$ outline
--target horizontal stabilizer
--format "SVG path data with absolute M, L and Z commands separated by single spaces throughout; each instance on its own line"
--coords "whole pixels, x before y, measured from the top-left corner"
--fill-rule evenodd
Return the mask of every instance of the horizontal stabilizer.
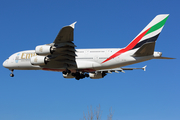
M 110 73 L 114 72 L 117 73 L 122 72 L 125 73 L 124 69 L 125 70 L 130 70 L 141 69 L 145 71 L 146 71 L 146 67 L 148 66 L 145 66 L 141 68 L 119 68 L 109 69 L 99 70 L 95 72 L 101 72 Z M 119 71 L 120 72 L 118 72 L 118 71 Z
M 145 71 L 146 71 L 146 69 L 147 65 L 141 68 L 120 68 L 123 70 L 132 70 L 137 69 L 141 69 Z
M 142 46 L 134 53 L 133 57 L 139 57 L 146 56 L 153 55 L 154 52 L 155 42 L 149 42 L 151 43 L 146 43 Z
M 176 58 L 164 57 L 154 57 L 154 59 L 176 59 Z

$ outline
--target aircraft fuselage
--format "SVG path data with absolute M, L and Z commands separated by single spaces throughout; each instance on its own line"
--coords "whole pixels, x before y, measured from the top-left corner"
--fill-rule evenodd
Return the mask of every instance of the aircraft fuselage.
M 122 67 L 128 65 L 134 64 L 140 62 L 141 62 L 155 58 L 154 57 L 154 55 L 142 57 L 137 57 L 129 56 L 129 54 L 132 54 L 133 50 L 132 52 L 130 51 L 126 52 L 126 53 L 116 57 L 110 61 L 109 61 L 105 63 L 101 63 L 105 60 L 111 55 L 115 53 L 121 49 L 77 49 L 76 52 L 77 55 L 76 58 L 77 67 L 68 68 L 71 70 L 81 69 L 83 69 L 87 72 L 104 69 L 109 69 L 117 67 Z M 34 50 L 26 50 L 28 51 L 24 51 L 18 52 L 12 55 L 6 60 L 4 61 L 3 66 L 9 69 L 24 70 L 45 70 L 58 71 L 62 71 L 64 70 L 64 66 L 62 64 L 62 68 L 57 67 L 59 68 L 53 67 L 55 68 L 49 67 L 47 66 L 49 65 L 42 65 L 44 66 L 38 65 L 32 65 L 30 59 L 34 56 L 38 56 L 35 52 Z M 154 52 L 157 54 L 158 54 L 158 52 Z

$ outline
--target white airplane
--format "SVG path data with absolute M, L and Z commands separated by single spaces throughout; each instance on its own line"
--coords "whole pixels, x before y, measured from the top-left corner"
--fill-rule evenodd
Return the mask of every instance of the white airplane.
M 162 57 L 162 52 L 154 52 L 155 43 L 169 15 L 170 14 L 160 14 L 155 17 L 132 41 L 124 48 L 120 48 L 116 49 L 117 48 L 107 49 L 75 49 L 75 46 L 73 42 L 73 33 L 76 22 L 68 26 L 63 27 L 58 34 L 53 43 L 42 45 L 36 46 L 35 50 L 30 50 L 18 52 L 12 55 L 6 60 L 4 61 L 3 66 L 11 71 L 10 77 L 14 77 L 13 70 L 40 70 L 55 71 L 62 72 L 64 78 L 74 78 L 78 80 L 87 77 L 89 77 L 93 79 L 97 79 L 102 78 L 108 74 L 106 73 L 116 72 L 116 73 L 120 72 L 124 72 L 126 70 L 141 69 L 145 71 L 146 66 L 141 68 L 122 68 L 125 66 L 145 61 L 153 59 L 172 59 L 174 58 Z

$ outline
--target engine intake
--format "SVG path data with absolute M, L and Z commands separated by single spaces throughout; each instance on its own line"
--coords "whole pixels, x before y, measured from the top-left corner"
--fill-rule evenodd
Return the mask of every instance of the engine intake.
M 53 54 L 54 50 L 52 46 L 48 45 L 38 45 L 40 46 L 36 46 L 35 51 L 37 55 L 46 55 Z

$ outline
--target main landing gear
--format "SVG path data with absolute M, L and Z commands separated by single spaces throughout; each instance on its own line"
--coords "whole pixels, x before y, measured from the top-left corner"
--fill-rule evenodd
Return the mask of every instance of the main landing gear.
M 78 80 L 82 79 L 86 77 L 89 77 L 89 74 L 79 73 L 81 72 L 75 72 L 77 73 L 72 73 L 72 77 L 73 75 L 77 81 Z
M 10 77 L 14 77 L 13 71 L 15 70 L 13 68 L 11 71 Z
M 66 69 L 66 71 L 61 72 L 64 74 L 70 74 L 72 72 L 70 70 Z
M 61 73 L 65 74 L 63 75 L 69 75 L 69 78 L 71 78 L 75 77 L 76 80 L 78 80 L 82 79 L 86 77 L 89 77 L 89 74 L 81 72 L 78 72 L 78 71 L 74 73 L 75 72 L 71 73 L 71 71 L 67 69 Z

